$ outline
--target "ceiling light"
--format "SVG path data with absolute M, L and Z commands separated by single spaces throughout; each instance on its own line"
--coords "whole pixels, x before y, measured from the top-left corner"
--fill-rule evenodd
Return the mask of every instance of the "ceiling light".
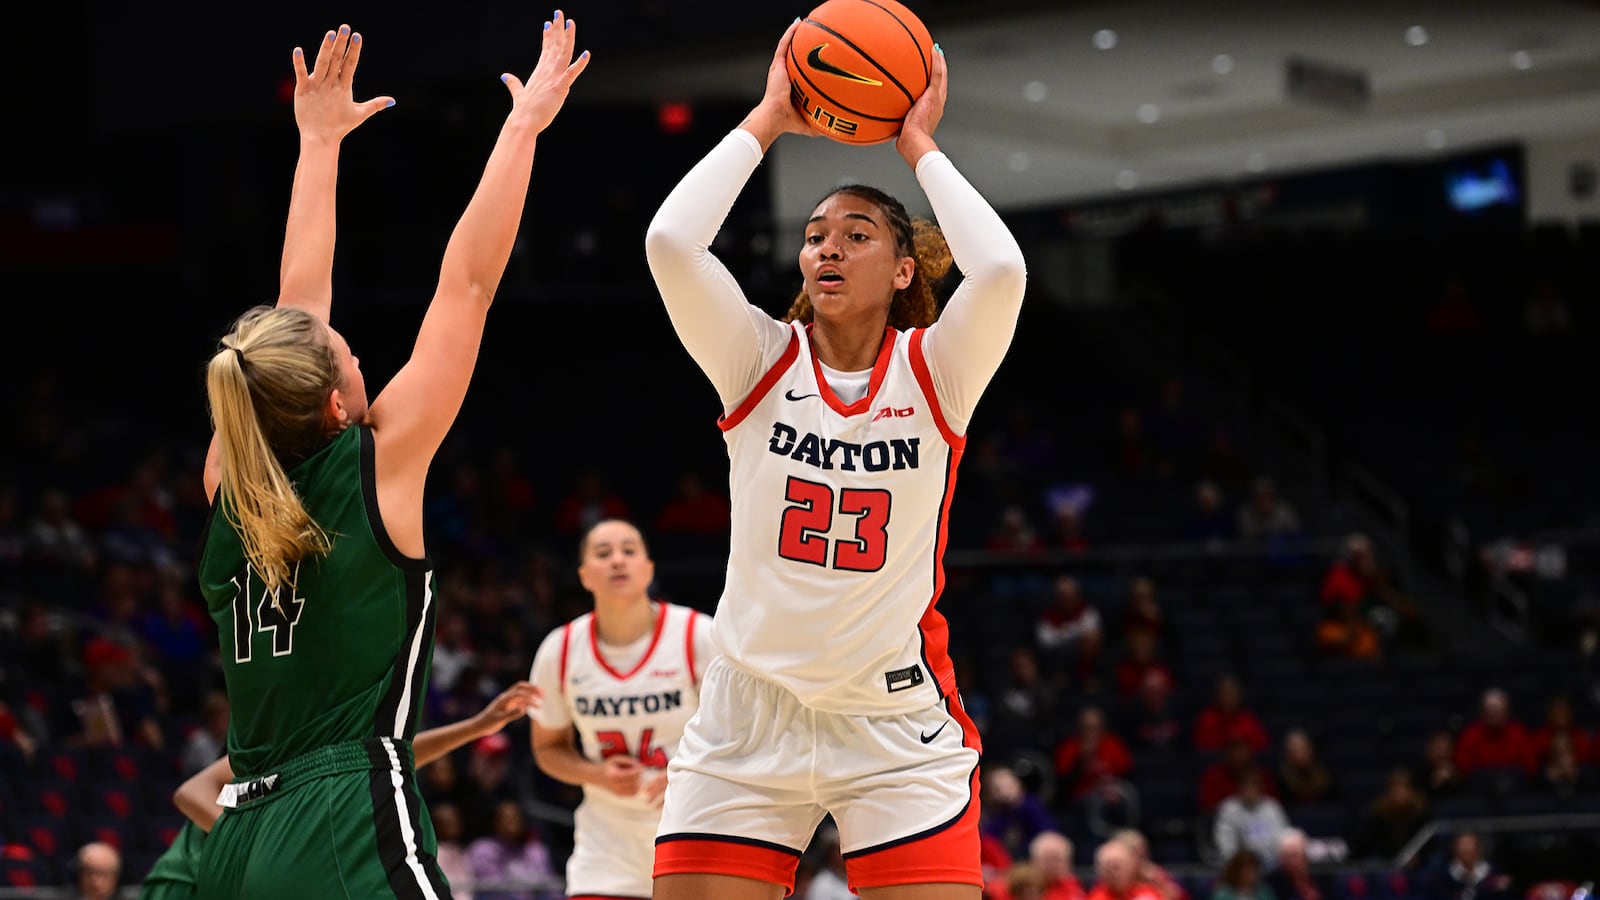
M 1227 75 L 1233 71 L 1235 62 L 1232 56 L 1225 53 L 1214 55 L 1211 61 L 1211 68 L 1214 73 L 1218 75 Z
M 1155 104 L 1147 103 L 1141 105 L 1138 109 L 1136 115 L 1140 122 L 1147 124 L 1152 124 L 1159 120 L 1161 114 L 1159 108 Z
M 1432 149 L 1440 149 L 1446 146 L 1447 142 L 1447 137 L 1444 131 L 1437 129 L 1429 130 L 1424 138 L 1427 146 Z
M 1415 47 L 1419 47 L 1425 45 L 1429 39 L 1429 35 L 1425 28 L 1419 25 L 1415 25 L 1408 28 L 1405 33 L 1405 39 L 1408 44 Z
M 1258 152 L 1251 152 L 1246 159 L 1246 169 L 1252 172 L 1259 172 L 1264 171 L 1267 167 L 1267 159 L 1264 153 Z
M 1015 173 L 1021 173 L 1027 170 L 1030 166 L 1031 160 L 1027 153 L 1018 151 L 1010 154 L 1008 160 L 1008 168 Z
M 1038 81 L 1030 81 L 1023 86 L 1023 95 L 1025 99 L 1031 102 L 1039 102 L 1044 100 L 1048 94 L 1048 87 L 1044 82 Z
M 1530 53 L 1525 50 L 1518 50 L 1513 53 L 1510 58 L 1510 62 L 1513 68 L 1520 70 L 1527 70 L 1532 67 L 1533 61 Z
M 1130 190 L 1138 186 L 1139 180 L 1137 173 L 1132 170 L 1125 169 L 1118 172 L 1115 178 L 1115 183 L 1118 188 L 1124 190 Z
M 1108 29 L 1101 29 L 1096 31 L 1093 37 L 1093 42 L 1095 47 L 1101 50 L 1109 50 L 1115 47 L 1118 42 L 1118 35 L 1114 30 Z

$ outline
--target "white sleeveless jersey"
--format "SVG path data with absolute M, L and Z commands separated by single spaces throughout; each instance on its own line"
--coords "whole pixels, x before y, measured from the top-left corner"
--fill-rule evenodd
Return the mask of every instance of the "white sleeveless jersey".
M 955 690 L 946 623 L 934 607 L 945 582 L 941 558 L 946 542 L 946 519 L 964 438 L 951 432 L 937 404 L 935 389 L 921 350 L 922 330 L 888 331 L 864 398 L 846 405 L 831 392 L 811 351 L 808 328 L 795 322 L 790 346 L 738 407 L 720 419 L 730 458 L 731 548 L 725 588 L 713 621 L 717 644 L 728 661 L 779 683 L 810 708 L 846 714 L 899 714 L 925 708 Z
M 697 658 L 696 641 L 704 648 L 708 616 L 686 607 L 663 602 L 648 649 L 631 670 L 619 671 L 602 656 L 592 612 L 581 616 L 546 636 L 545 643 L 559 645 L 559 703 L 579 737 L 584 756 L 597 763 L 615 755 L 627 755 L 652 769 L 663 769 L 675 753 L 684 728 L 698 706 L 697 666 L 702 670 L 709 660 Z M 584 804 L 658 814 L 641 795 L 624 798 L 602 788 L 584 787 Z M 538 684 L 540 663 L 535 662 L 533 679 Z M 541 658 L 549 652 L 541 647 Z

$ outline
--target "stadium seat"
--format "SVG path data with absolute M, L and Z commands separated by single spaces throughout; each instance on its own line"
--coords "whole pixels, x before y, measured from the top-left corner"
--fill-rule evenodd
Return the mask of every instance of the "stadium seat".
M 78 807 L 77 799 L 81 788 L 58 777 L 40 775 L 30 778 L 21 785 L 21 805 L 27 811 L 51 815 L 60 818 L 64 818 Z
M 111 845 L 120 852 L 132 849 L 136 842 L 136 832 L 133 820 L 109 815 L 86 815 L 78 818 L 75 831 L 79 842 L 98 841 Z
M 36 853 L 45 858 L 53 858 L 71 851 L 74 846 L 75 836 L 66 819 L 44 813 L 27 813 L 10 817 L 9 830 L 16 840 L 32 848 Z
M 108 778 L 101 777 L 88 780 L 83 786 L 83 812 L 95 815 L 109 815 L 125 820 L 135 817 L 146 808 L 143 793 L 137 788 L 137 782 L 128 783 Z
M 0 857 L 0 887 L 19 889 L 45 887 L 54 884 L 54 879 L 47 865 L 43 860 L 36 858 L 21 859 L 17 858 Z

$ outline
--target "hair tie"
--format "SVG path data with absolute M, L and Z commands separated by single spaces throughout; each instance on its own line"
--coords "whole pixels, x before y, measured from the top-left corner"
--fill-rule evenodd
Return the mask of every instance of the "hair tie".
M 240 367 L 243 368 L 246 360 L 242 350 L 236 346 L 230 346 L 228 347 L 236 356 Z

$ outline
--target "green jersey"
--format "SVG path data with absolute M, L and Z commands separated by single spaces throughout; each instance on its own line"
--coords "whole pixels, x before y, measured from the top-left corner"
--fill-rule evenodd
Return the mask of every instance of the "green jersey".
M 368 428 L 349 427 L 288 473 L 307 511 L 331 539 L 330 552 L 303 560 L 294 568 L 292 583 L 270 597 L 244 556 L 240 539 L 219 495 L 205 529 L 198 568 L 201 589 L 217 627 L 231 716 L 226 750 L 237 778 L 265 776 L 287 761 L 323 746 L 370 737 L 413 740 L 433 650 L 435 607 L 430 561 L 403 557 L 388 538 L 377 507 L 373 436 Z
M 154 863 L 142 883 L 139 895 L 140 900 L 178 900 L 182 898 L 195 898 L 198 894 L 198 882 L 201 865 L 201 854 L 206 834 L 191 821 L 186 820 L 171 844 Z

